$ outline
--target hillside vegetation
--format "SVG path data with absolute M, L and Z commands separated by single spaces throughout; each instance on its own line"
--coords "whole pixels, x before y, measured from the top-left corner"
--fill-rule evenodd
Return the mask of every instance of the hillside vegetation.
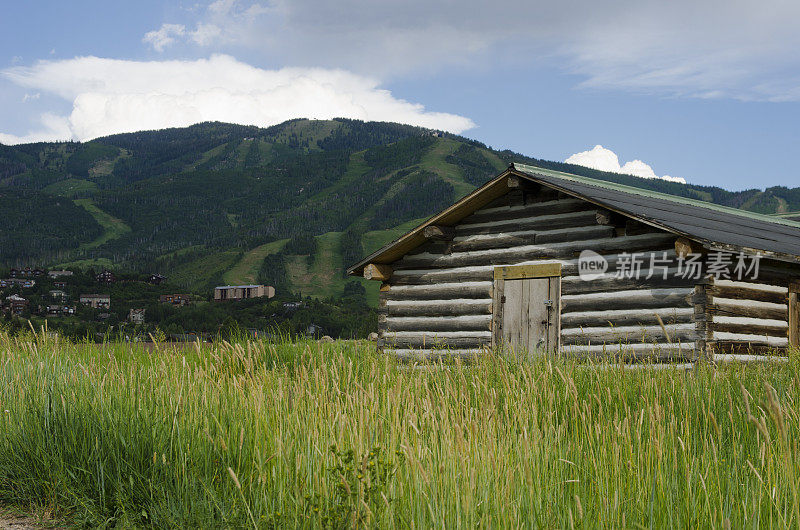
M 0 147 L 0 214 L 5 221 L 0 231 L 0 266 L 109 263 L 123 270 L 162 273 L 187 289 L 205 293 L 214 283 L 267 282 L 286 290 L 321 296 L 334 295 L 342 289 L 344 267 L 397 236 L 412 225 L 408 221 L 425 219 L 498 173 L 513 160 L 765 213 L 800 210 L 800 189 L 774 188 L 733 192 L 713 187 L 691 186 L 600 172 L 577 166 L 534 159 L 508 151 L 496 151 L 467 138 L 399 124 L 338 119 L 330 121 L 293 120 L 267 129 L 219 123 L 205 123 L 186 128 L 115 135 L 84 143 L 43 143 Z

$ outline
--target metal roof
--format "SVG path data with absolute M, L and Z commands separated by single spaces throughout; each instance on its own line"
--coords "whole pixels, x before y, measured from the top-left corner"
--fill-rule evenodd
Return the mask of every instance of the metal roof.
M 784 217 L 765 215 L 686 198 L 522 164 L 512 164 L 507 170 L 450 207 L 348 269 L 348 274 L 359 275 L 368 263 L 391 263 L 426 241 L 421 230 L 432 224 L 452 225 L 508 191 L 507 180 L 509 176 L 517 176 L 558 190 L 645 223 L 694 240 L 714 248 L 757 253 L 784 261 L 800 262 L 800 222 Z
M 781 218 L 790 220 L 795 221 L 800 221 L 800 212 L 788 212 L 784 213 L 774 214 L 774 216 Z
M 513 168 L 532 180 L 632 217 L 638 220 L 716 247 L 763 253 L 772 257 L 792 261 L 800 261 L 800 222 L 723 206 L 706 202 L 578 176 L 515 163 Z

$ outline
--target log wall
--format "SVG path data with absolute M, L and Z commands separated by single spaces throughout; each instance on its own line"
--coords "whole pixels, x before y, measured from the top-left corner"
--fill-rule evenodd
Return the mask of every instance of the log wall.
M 658 251 L 675 258 L 675 236 L 620 219 L 614 224 L 608 212 L 593 205 L 549 191 L 535 193 L 511 192 L 457 224 L 452 241 L 430 241 L 392 264 L 393 275 L 382 287 L 380 295 L 380 341 L 385 350 L 401 357 L 412 357 L 419 352 L 429 357 L 447 347 L 449 354 L 468 356 L 492 347 L 493 273 L 496 266 L 557 262 L 562 265 L 562 302 L 561 333 L 562 351 L 577 355 L 588 356 L 619 353 L 621 343 L 624 354 L 631 357 L 691 358 L 699 335 L 694 322 L 694 285 L 688 280 L 660 279 L 618 279 L 610 274 L 587 283 L 578 275 L 578 255 L 585 249 L 595 250 L 614 265 L 622 253 Z
M 768 275 L 762 279 L 744 282 L 721 279 L 709 282 L 707 299 L 708 304 L 707 342 L 709 357 L 718 360 L 753 360 L 769 354 L 781 353 L 789 346 L 789 277 L 785 275 Z

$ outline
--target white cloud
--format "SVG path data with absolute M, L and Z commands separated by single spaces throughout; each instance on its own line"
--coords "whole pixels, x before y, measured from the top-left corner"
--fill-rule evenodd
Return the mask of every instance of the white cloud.
M 206 24 L 200 23 L 192 33 L 191 31 L 191 40 L 201 46 L 207 46 L 212 44 L 216 39 L 220 38 L 222 31 L 219 27 L 213 24 Z
M 22 99 L 23 103 L 27 103 L 26 102 L 38 100 L 40 97 L 40 93 L 31 94 L 27 93 L 25 93 Z
M 38 130 L 19 136 L 0 132 L 0 144 L 10 145 L 24 143 L 30 143 L 34 142 L 63 140 L 72 138 L 72 133 L 68 119 L 51 113 L 43 113 L 39 119 L 41 126 Z
M 146 33 L 142 41 L 149 44 L 156 50 L 161 52 L 168 46 L 180 41 L 191 43 L 204 47 L 220 44 L 239 44 L 246 35 L 259 32 L 255 23 L 260 16 L 271 12 L 270 8 L 257 3 L 241 2 L 237 0 L 217 0 L 209 5 L 202 15 L 202 19 L 194 24 L 195 29 L 189 30 L 185 24 L 164 24 L 158 29 Z
M 336 66 L 385 78 L 452 64 L 489 65 L 504 60 L 523 68 L 543 62 L 582 76 L 582 86 L 704 98 L 730 98 L 800 102 L 800 32 L 796 31 L 800 13 L 800 2 L 781 0 L 673 0 L 668 2 L 629 0 L 570 0 L 562 2 L 522 2 L 518 0 L 463 0 L 459 2 L 436 0 L 409 0 L 399 3 L 352 0 L 219 0 L 192 16 L 188 24 L 198 32 L 201 24 L 211 24 L 220 30 L 213 38 L 197 39 L 188 33 L 181 38 L 223 51 L 228 46 L 251 48 L 266 58 L 297 65 Z
M 458 115 L 427 111 L 423 106 L 396 98 L 375 80 L 346 71 L 316 68 L 288 68 L 269 70 L 255 68 L 226 55 L 215 55 L 210 58 L 193 61 L 156 61 L 144 62 L 88 57 L 59 61 L 42 61 L 31 67 L 10 67 L 0 73 L 18 86 L 56 95 L 73 103 L 72 112 L 67 118 L 48 115 L 41 130 L 21 136 L 2 135 L 0 139 L 3 143 L 16 143 L 39 140 L 88 139 L 116 133 L 185 126 L 204 121 L 220 121 L 259 126 L 268 126 L 293 118 L 327 119 L 345 117 L 365 120 L 399 122 L 458 133 L 476 126 L 470 119 Z
M 601 145 L 596 145 L 593 149 L 574 154 L 565 160 L 565 163 L 573 164 L 608 172 L 632 175 L 648 179 L 659 179 L 686 184 L 686 180 L 679 177 L 672 177 L 668 175 L 660 176 L 656 175 L 651 166 L 638 159 L 627 162 L 621 166 L 617 154 Z
M 162 24 L 161 28 L 146 33 L 142 40 L 143 42 L 151 45 L 155 51 L 161 52 L 168 46 L 174 43 L 177 37 L 181 37 L 186 35 L 186 27 L 181 24 Z

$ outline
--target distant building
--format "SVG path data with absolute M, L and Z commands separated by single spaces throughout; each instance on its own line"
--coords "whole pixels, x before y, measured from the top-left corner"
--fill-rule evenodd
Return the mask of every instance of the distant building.
M 186 294 L 166 294 L 164 295 L 160 295 L 159 300 L 162 303 L 166 303 L 178 306 L 183 306 L 189 304 L 193 301 L 192 295 Z
M 48 292 L 49 296 L 54 299 L 58 299 L 63 300 L 67 298 L 67 294 L 64 290 L 55 289 Z
M 110 295 L 104 294 L 81 294 L 79 298 L 80 303 L 91 307 L 95 309 L 110 309 Z
M 52 270 L 47 273 L 47 275 L 52 279 L 56 279 L 56 278 L 73 276 L 73 271 L 65 270 Z
M 41 269 L 31 269 L 30 267 L 22 268 L 21 269 L 13 268 L 10 270 L 10 274 L 11 278 L 28 278 L 39 277 L 43 275 L 45 271 Z
M 133 308 L 129 310 L 128 321 L 134 324 L 145 324 L 145 309 L 133 309 Z
M 214 295 L 214 301 L 240 300 L 263 297 L 271 298 L 275 296 L 275 290 L 273 286 L 255 285 L 241 285 L 237 286 L 220 286 L 215 288 Z
M 315 337 L 322 334 L 323 332 L 323 328 L 317 324 L 311 323 L 307 328 L 305 334 L 309 337 Z
M 151 274 L 148 279 L 148 283 L 155 285 L 159 285 L 165 281 L 166 277 L 160 274 Z
M 22 278 L 10 278 L 0 280 L 0 288 L 5 287 L 11 287 L 16 286 L 22 288 L 30 288 L 34 287 L 36 283 L 35 280 Z
M 47 305 L 47 312 L 48 316 L 54 317 L 74 315 L 77 309 L 73 306 L 69 306 L 59 304 Z
M 67 282 L 61 281 L 57 281 L 53 283 L 54 287 L 58 289 L 63 289 L 67 287 Z
M 14 294 L 6 298 L 6 301 L 10 310 L 12 314 L 18 315 L 22 314 L 29 305 L 29 301 L 24 298 Z
M 104 283 L 109 284 L 116 282 L 116 277 L 114 273 L 108 270 L 102 270 L 104 271 L 96 275 L 96 281 L 100 283 Z
M 295 310 L 300 308 L 303 306 L 303 302 L 297 301 L 294 301 L 290 302 L 283 302 L 282 306 L 283 306 L 284 309 Z

